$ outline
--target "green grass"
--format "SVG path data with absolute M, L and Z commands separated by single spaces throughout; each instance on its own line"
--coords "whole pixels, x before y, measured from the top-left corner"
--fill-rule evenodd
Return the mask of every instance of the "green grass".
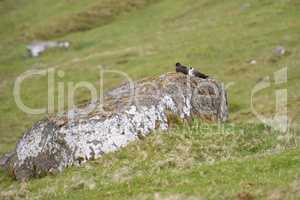
M 299 150 L 291 150 L 290 146 L 294 146 L 294 141 L 289 138 L 299 138 L 298 134 L 291 136 L 279 133 L 261 125 L 252 125 L 240 127 L 229 124 L 219 125 L 206 125 L 201 122 L 194 122 L 189 126 L 178 127 L 167 133 L 156 133 L 140 141 L 134 142 L 127 147 L 117 152 L 105 155 L 100 159 L 86 163 L 80 167 L 69 168 L 64 173 L 35 180 L 22 184 L 17 183 L 9 178 L 3 176 L 0 185 L 3 189 L 2 196 L 10 197 L 23 196 L 28 199 L 103 199 L 107 198 L 114 199 L 153 199 L 156 194 L 167 197 L 181 195 L 188 197 L 202 197 L 206 199 L 219 199 L 223 197 L 231 199 L 242 193 L 246 193 L 252 196 L 259 197 L 269 196 L 278 191 L 282 198 L 292 197 L 291 191 L 297 192 L 300 186 L 297 182 L 300 174 L 299 166 L 300 162 Z
M 227 126 L 228 134 L 218 134 L 219 130 L 207 131 L 185 126 L 166 135 L 154 134 L 145 140 L 132 145 L 121 152 L 105 156 L 80 168 L 74 168 L 56 176 L 32 181 L 24 186 L 11 180 L 1 172 L 1 190 L 8 192 L 12 190 L 12 196 L 18 194 L 19 188 L 23 196 L 30 198 L 49 197 L 82 199 L 83 195 L 96 199 L 103 197 L 118 199 L 122 198 L 141 199 L 154 198 L 157 191 L 159 198 L 178 198 L 203 196 L 214 199 L 235 197 L 242 191 L 263 199 L 272 194 L 281 195 L 285 198 L 295 199 L 297 194 L 293 192 L 299 173 L 297 168 L 299 149 L 298 137 L 300 102 L 299 90 L 300 66 L 299 38 L 300 32 L 300 5 L 298 0 L 253 0 L 246 2 L 242 0 L 176 0 L 142 1 L 144 5 L 137 5 L 137 0 L 127 0 L 121 5 L 114 0 L 91 1 L 61 0 L 26 1 L 22 0 L 1 0 L 0 8 L 0 154 L 13 149 L 19 137 L 36 121 L 44 116 L 27 115 L 18 109 L 13 98 L 13 85 L 17 76 L 30 69 L 45 69 L 53 67 L 66 73 L 63 78 L 56 77 L 56 87 L 58 82 L 70 82 L 88 81 L 100 88 L 98 66 L 103 64 L 107 68 L 126 72 L 134 79 L 155 75 L 174 70 L 174 64 L 178 61 L 191 65 L 227 84 L 234 83 L 228 88 L 230 108 L 230 122 L 239 127 L 232 130 Z M 277 86 L 275 84 L 255 95 L 254 106 L 262 115 L 273 116 L 275 109 L 275 89 L 288 88 L 288 110 L 294 134 L 282 136 L 256 124 L 260 123 L 251 111 L 250 98 L 253 87 L 263 78 L 269 76 L 273 80 L 273 72 L 288 66 L 288 83 Z M 47 78 L 35 78 L 24 82 L 22 96 L 25 103 L 33 107 L 41 107 L 47 105 Z M 30 41 L 44 38 L 58 40 L 69 40 L 73 46 L 67 51 L 56 50 L 47 52 L 37 59 L 30 58 L 26 55 L 25 46 Z M 124 80 L 120 77 L 110 74 L 105 77 L 105 89 L 112 88 Z M 281 57 L 274 56 L 273 49 L 279 45 L 285 46 L 289 53 Z M 77 91 L 77 102 L 86 102 L 90 98 L 86 91 Z M 176 149 L 180 144 L 192 146 L 190 151 L 178 153 Z M 119 183 L 112 178 L 119 171 L 126 178 Z M 159 146 L 153 145 L 155 140 L 162 140 L 165 145 Z M 254 58 L 258 63 L 252 66 L 247 62 Z M 110 14 L 106 19 L 102 17 L 108 9 Z M 143 153 L 150 155 L 150 159 L 143 159 Z M 84 182 L 76 186 L 78 177 Z M 162 169 L 156 165 L 162 161 Z M 241 130 L 245 130 L 246 134 L 240 134 Z M 69 62 L 75 59 L 80 61 Z M 248 128 L 253 123 L 253 128 Z

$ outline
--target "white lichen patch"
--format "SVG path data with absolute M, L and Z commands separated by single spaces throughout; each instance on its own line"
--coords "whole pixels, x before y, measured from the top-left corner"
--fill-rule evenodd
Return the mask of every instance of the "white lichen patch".
M 191 113 L 192 106 L 191 103 L 191 94 L 189 94 L 189 96 L 188 94 L 186 98 L 183 94 L 182 97 L 184 99 L 183 103 L 184 101 L 184 104 L 182 112 L 180 115 L 180 116 L 182 119 L 186 117 L 190 117 Z
M 17 155 L 19 162 L 19 166 L 22 165 L 26 158 L 31 157 L 36 157 L 42 150 L 44 145 L 42 143 L 44 142 L 42 141 L 43 139 L 45 144 L 47 139 L 48 138 L 43 137 L 43 132 L 45 127 L 45 123 L 41 123 L 36 126 L 29 132 L 23 136 L 23 137 L 19 142 L 16 149 Z
M 155 130 L 158 124 L 160 129 L 165 131 L 168 127 L 167 118 L 165 112 L 166 108 L 177 111 L 175 103 L 170 96 L 164 96 L 157 106 L 153 105 L 149 107 L 144 106 L 138 107 L 134 105 L 127 110 L 110 118 L 103 121 L 92 119 L 65 127 L 60 129 L 60 134 L 64 134 L 66 143 L 71 150 L 74 151 L 74 158 L 72 159 L 81 163 L 93 158 L 97 158 L 103 154 L 117 150 L 131 142 L 138 139 L 138 135 L 146 135 Z

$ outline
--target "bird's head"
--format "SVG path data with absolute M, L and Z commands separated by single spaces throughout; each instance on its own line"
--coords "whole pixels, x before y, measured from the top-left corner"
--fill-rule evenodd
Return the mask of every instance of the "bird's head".
M 176 64 L 176 67 L 180 67 L 181 65 L 178 61 Z

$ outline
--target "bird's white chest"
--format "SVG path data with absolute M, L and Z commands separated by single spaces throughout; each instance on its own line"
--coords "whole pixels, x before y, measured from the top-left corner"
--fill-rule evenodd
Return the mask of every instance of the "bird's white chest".
M 188 75 L 190 76 L 194 76 L 194 69 L 193 68 L 189 68 Z

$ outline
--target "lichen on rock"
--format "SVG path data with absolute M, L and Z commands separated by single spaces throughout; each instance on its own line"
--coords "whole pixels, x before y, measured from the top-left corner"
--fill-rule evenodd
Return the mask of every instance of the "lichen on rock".
M 211 79 L 202 79 L 175 73 L 169 73 L 158 77 L 150 78 L 135 82 L 132 89 L 129 84 L 124 84 L 106 93 L 103 103 L 95 102 L 96 109 L 92 112 L 82 117 L 79 112 L 73 110 L 68 112 L 63 115 L 45 119 L 38 122 L 29 130 L 25 133 L 17 145 L 15 151 L 7 155 L 1 164 L 9 174 L 21 180 L 26 180 L 32 177 L 38 177 L 58 171 L 62 171 L 65 168 L 74 165 L 78 165 L 88 160 L 95 159 L 106 153 L 115 151 L 142 137 L 146 136 L 155 130 L 160 130 L 164 131 L 170 128 L 173 122 L 169 116 L 171 115 L 181 120 L 190 120 L 194 118 L 199 118 L 212 121 L 226 121 L 228 118 L 228 106 L 226 92 L 223 85 L 215 80 Z M 72 115 L 72 119 L 68 118 Z

